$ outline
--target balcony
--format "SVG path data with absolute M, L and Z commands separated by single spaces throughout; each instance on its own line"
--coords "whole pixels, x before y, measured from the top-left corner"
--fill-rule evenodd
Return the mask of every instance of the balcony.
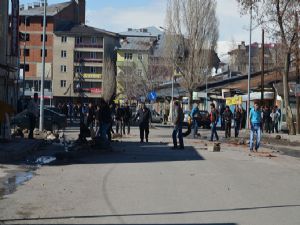
M 103 63 L 103 58 L 75 58 L 75 63 Z
M 132 61 L 127 60 L 125 61 L 117 61 L 117 66 L 120 67 L 133 67 L 134 66 L 134 62 Z
M 102 74 L 98 73 L 82 73 L 81 76 L 85 79 L 102 79 Z M 75 73 L 75 78 L 76 78 L 78 79 L 80 75 L 78 74 L 80 73 Z
M 75 48 L 96 48 L 101 49 L 103 48 L 103 44 L 95 43 L 76 43 L 75 46 Z

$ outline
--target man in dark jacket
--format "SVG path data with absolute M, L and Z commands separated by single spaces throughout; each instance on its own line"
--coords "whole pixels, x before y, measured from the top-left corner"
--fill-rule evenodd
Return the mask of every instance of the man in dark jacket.
M 173 145 L 174 145 L 173 149 L 177 149 L 177 133 L 178 135 L 178 136 L 180 147 L 178 148 L 183 149 L 184 149 L 183 137 L 182 132 L 182 126 L 184 118 L 183 110 L 182 109 L 179 103 L 179 102 L 176 101 L 174 104 L 175 108 L 175 114 L 174 125 L 174 129 L 172 135 L 173 141 Z
M 229 107 L 230 106 L 226 106 L 225 110 L 223 114 L 225 125 L 225 138 L 231 137 L 231 130 L 232 116 L 233 116 L 231 111 Z
M 140 132 L 140 139 L 142 144 L 144 141 L 144 137 L 146 138 L 146 142 L 148 142 L 149 130 L 149 124 L 151 120 L 151 114 L 150 110 L 146 107 L 144 103 L 143 104 L 142 102 L 141 107 L 138 111 L 134 119 L 135 121 L 138 117 L 138 121 Z
M 234 120 L 235 132 L 235 137 L 236 139 L 239 135 L 239 132 L 241 128 L 242 118 L 242 114 L 241 109 L 237 106 L 236 105 L 235 110 L 233 116 Z
M 126 103 L 124 110 L 123 128 L 123 133 L 125 136 L 125 128 L 127 125 L 127 135 L 131 134 L 130 133 L 130 122 L 132 115 L 131 110 L 128 104 Z

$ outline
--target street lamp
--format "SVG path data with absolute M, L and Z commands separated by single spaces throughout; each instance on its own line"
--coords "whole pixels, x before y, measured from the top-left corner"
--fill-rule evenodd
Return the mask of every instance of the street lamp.
M 42 57 L 42 70 L 41 81 L 40 106 L 40 113 L 39 130 L 42 131 L 43 131 L 44 125 L 44 88 L 45 70 L 45 46 L 46 28 L 46 12 L 47 0 L 44 0 L 44 7 L 43 24 L 43 40 Z

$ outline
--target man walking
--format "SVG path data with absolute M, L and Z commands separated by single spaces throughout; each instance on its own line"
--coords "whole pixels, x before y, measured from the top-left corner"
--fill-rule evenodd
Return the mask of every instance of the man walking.
M 27 108 L 29 119 L 29 134 L 28 138 L 31 139 L 33 139 L 33 132 L 35 128 L 36 124 L 36 122 L 38 115 L 38 93 L 34 93 L 34 98 L 29 101 Z
M 184 149 L 183 137 L 182 132 L 182 127 L 184 116 L 183 111 L 178 101 L 177 100 L 174 104 L 175 108 L 175 112 L 174 127 L 173 134 L 172 132 L 173 144 L 174 145 L 173 149 L 177 149 L 177 136 L 178 134 L 179 144 L 179 149 Z
M 141 107 L 138 111 L 134 119 L 135 121 L 138 117 L 138 121 L 140 132 L 140 142 L 142 143 L 144 142 L 144 138 L 146 138 L 146 142 L 148 142 L 149 130 L 149 124 L 151 120 L 151 113 L 149 109 L 145 106 L 145 103 L 143 103 L 142 102 Z
M 192 110 L 191 113 L 192 122 L 193 130 L 193 137 L 196 138 L 198 134 L 198 121 L 200 114 L 199 107 L 198 109 L 198 104 L 195 104 L 195 105 Z
M 230 138 L 231 136 L 231 129 L 232 117 L 232 113 L 229 107 L 230 106 L 226 106 L 225 110 L 223 114 L 225 125 L 225 138 Z
M 250 133 L 250 149 L 251 153 L 253 150 L 254 140 L 254 136 L 256 132 L 256 138 L 255 151 L 258 151 L 260 145 L 261 135 L 261 111 L 257 102 L 256 104 L 255 102 L 254 106 L 255 107 L 251 109 L 249 119 L 249 127 L 251 128 Z
M 211 135 L 210 142 L 211 140 L 212 142 L 215 135 L 217 142 L 219 139 L 217 132 L 217 126 L 216 128 L 218 121 L 218 112 L 216 108 L 215 109 L 215 104 L 213 103 L 211 103 L 211 111 L 210 115 L 211 127 Z

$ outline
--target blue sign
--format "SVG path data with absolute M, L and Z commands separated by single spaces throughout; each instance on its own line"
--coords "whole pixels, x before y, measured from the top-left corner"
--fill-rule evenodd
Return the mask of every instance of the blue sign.
M 157 96 L 156 92 L 152 91 L 154 92 L 150 92 L 148 95 L 148 99 L 151 101 L 155 101 L 157 97 Z

